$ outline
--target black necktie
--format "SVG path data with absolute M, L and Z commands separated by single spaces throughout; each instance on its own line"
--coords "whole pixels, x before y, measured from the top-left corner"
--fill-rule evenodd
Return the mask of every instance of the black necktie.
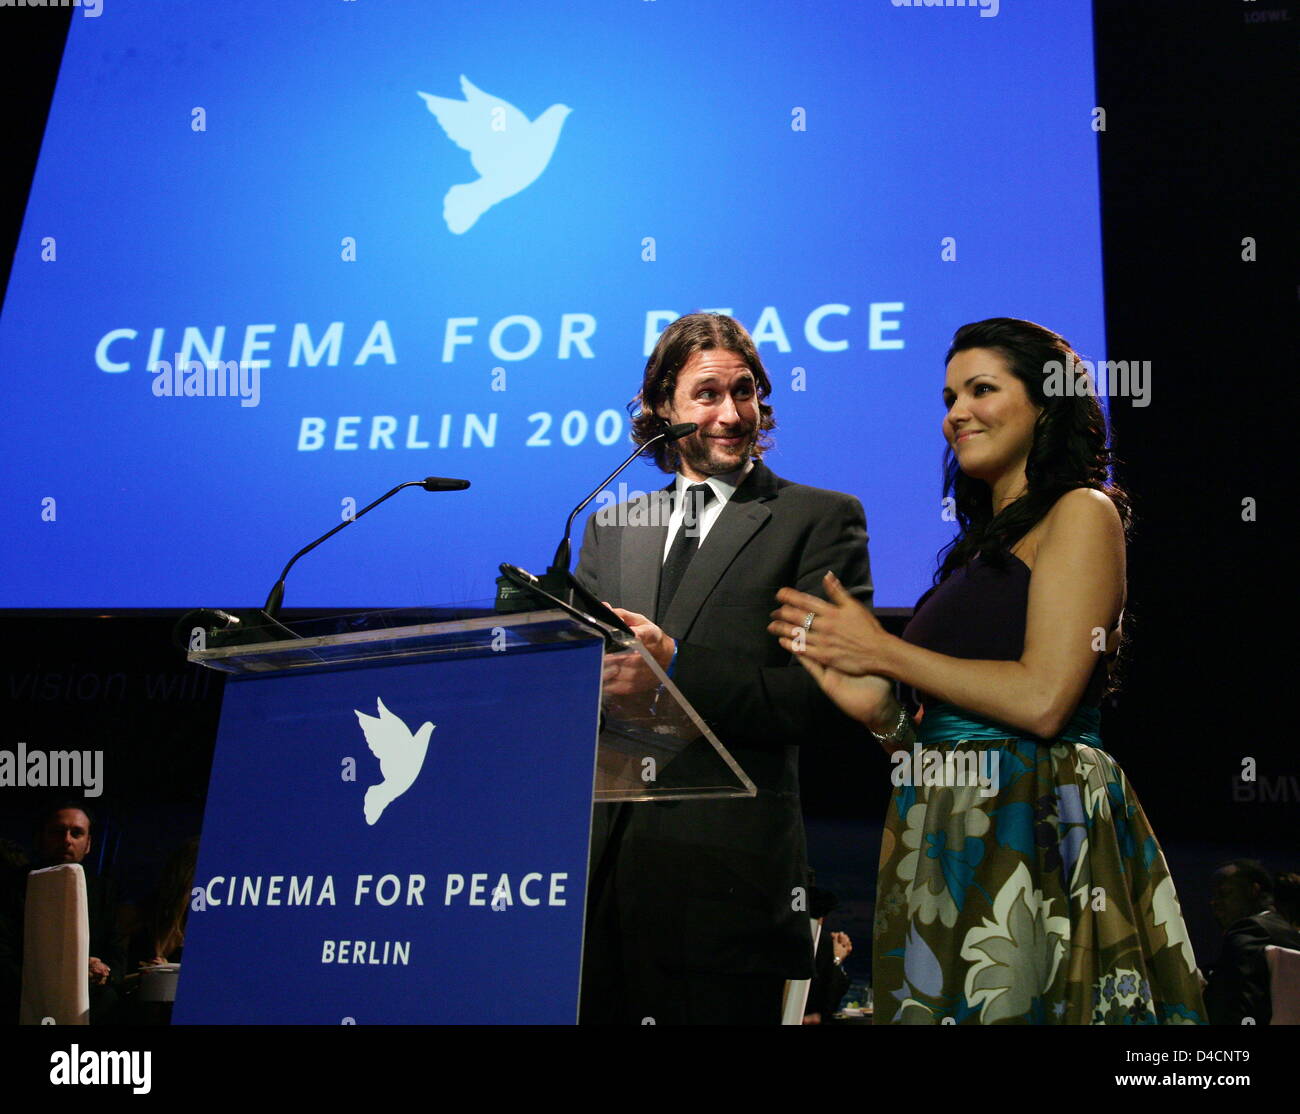
M 714 494 L 709 484 L 695 484 L 685 490 L 684 517 L 661 569 L 655 621 L 658 625 L 667 613 L 676 592 L 692 559 L 699 548 L 701 514 Z

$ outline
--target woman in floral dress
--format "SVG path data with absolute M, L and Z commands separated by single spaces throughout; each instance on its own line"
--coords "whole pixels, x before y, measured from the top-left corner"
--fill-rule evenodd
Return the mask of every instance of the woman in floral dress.
M 784 588 L 770 628 L 844 710 L 866 723 L 891 754 L 894 785 L 881 850 L 873 960 L 876 1021 L 927 1024 L 1057 1023 L 1084 1024 L 1204 1023 L 1199 975 L 1165 859 L 1126 776 L 1100 743 L 1098 706 L 1107 682 L 1107 659 L 1118 647 L 1125 595 L 1126 496 L 1110 479 L 1105 421 L 1079 358 L 1060 336 L 1030 322 L 998 317 L 958 329 L 948 354 L 945 387 L 946 486 L 960 529 L 901 639 L 888 634 L 828 573 L 825 600 Z M 894 697 L 894 681 L 911 687 L 922 706 L 919 726 Z

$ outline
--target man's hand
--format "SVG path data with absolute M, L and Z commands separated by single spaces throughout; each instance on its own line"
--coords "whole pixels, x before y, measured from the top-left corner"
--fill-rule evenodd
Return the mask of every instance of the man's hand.
M 847 934 L 843 932 L 833 932 L 831 936 L 834 958 L 842 961 L 847 958 L 852 951 L 853 947 L 851 940 Z
M 90 981 L 92 985 L 103 985 L 107 983 L 111 971 L 109 967 L 96 957 L 90 956 L 88 963 L 88 968 Z
M 605 659 L 603 679 L 604 690 L 611 695 L 623 695 L 650 690 L 658 686 L 660 681 L 638 652 L 630 651 L 621 654 L 607 655 Z M 666 670 L 676 651 L 676 643 L 646 616 L 607 604 L 628 626 L 662 668 Z

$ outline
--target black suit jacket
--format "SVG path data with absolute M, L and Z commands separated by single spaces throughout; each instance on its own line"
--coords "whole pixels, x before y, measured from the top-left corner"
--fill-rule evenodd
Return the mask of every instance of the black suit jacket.
M 1264 949 L 1271 944 L 1300 951 L 1300 933 L 1276 911 L 1265 910 L 1235 922 L 1226 930 L 1220 956 L 1209 977 L 1204 992 L 1204 999 L 1211 1024 L 1220 1025 L 1240 1025 L 1245 1017 L 1251 1017 L 1256 1025 L 1268 1025 L 1272 1017 L 1269 969 Z
M 617 921 L 628 937 L 622 946 L 651 949 L 664 967 L 681 972 L 767 974 L 804 979 L 813 973 L 807 905 L 794 891 L 809 884 L 799 795 L 797 746 L 835 736 L 867 742 L 866 730 L 836 709 L 810 676 L 766 630 L 778 588 L 790 586 L 821 595 L 821 578 L 829 568 L 864 604 L 872 601 L 865 517 L 860 501 L 845 494 L 789 483 L 757 461 L 708 532 L 660 625 L 679 645 L 673 680 L 758 787 L 757 798 L 634 804 L 612 855 Z M 668 527 L 633 502 L 592 515 L 587 524 L 576 578 L 599 599 L 653 617 Z M 600 807 L 593 828 L 593 863 L 605 852 Z

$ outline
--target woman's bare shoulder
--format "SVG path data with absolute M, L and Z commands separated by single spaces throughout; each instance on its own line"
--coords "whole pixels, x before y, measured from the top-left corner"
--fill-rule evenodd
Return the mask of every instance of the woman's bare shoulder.
M 1060 496 L 1043 517 L 1011 551 L 1032 570 L 1043 544 L 1074 544 L 1083 538 L 1102 536 L 1123 544 L 1123 527 L 1119 512 L 1112 501 L 1104 492 L 1089 488 L 1076 488 Z
M 1046 514 L 1042 524 L 1046 532 L 1072 533 L 1077 530 L 1112 532 L 1122 537 L 1123 527 L 1118 508 L 1105 492 L 1093 488 L 1079 487 L 1071 490 L 1060 497 Z

